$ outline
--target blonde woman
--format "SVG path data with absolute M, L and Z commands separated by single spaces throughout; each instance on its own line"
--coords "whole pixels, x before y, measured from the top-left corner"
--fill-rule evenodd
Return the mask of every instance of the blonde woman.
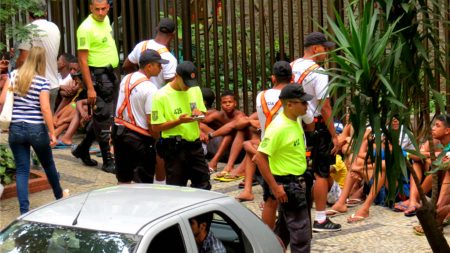
M 54 134 L 54 128 L 50 106 L 50 96 L 49 91 L 50 87 L 49 80 L 44 77 L 46 64 L 45 53 L 45 49 L 41 47 L 33 47 L 30 51 L 24 63 L 18 71 L 14 71 L 11 75 L 11 83 L 14 93 L 14 99 L 12 119 L 9 131 L 9 144 L 14 156 L 16 167 L 16 176 L 17 192 L 21 215 L 29 211 L 28 186 L 28 181 L 30 169 L 30 147 L 32 147 L 43 167 L 54 193 L 55 199 L 63 198 L 63 191 L 60 185 L 58 174 L 55 165 L 52 154 L 51 145 L 55 145 L 57 140 Z M 5 87 L 2 92 L 0 99 L 0 104 L 2 104 L 6 95 L 6 91 L 10 87 Z

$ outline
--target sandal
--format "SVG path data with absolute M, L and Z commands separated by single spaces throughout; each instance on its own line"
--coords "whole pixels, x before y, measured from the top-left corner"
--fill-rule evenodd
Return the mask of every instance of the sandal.
M 425 235 L 424 231 L 421 225 L 416 225 L 418 226 L 414 226 L 413 229 L 414 233 L 417 235 L 421 236 Z
M 406 205 L 402 200 L 401 202 L 398 202 L 394 205 L 393 210 L 393 211 L 398 212 L 405 212 L 408 208 L 410 206 Z
M 224 182 L 228 182 L 244 179 L 244 176 L 235 175 L 229 174 L 228 174 L 223 177 L 218 179 L 219 181 Z
M 404 212 L 404 216 L 408 217 L 412 217 L 416 215 L 416 213 L 417 207 L 415 206 L 410 206 L 412 207 L 408 207 Z

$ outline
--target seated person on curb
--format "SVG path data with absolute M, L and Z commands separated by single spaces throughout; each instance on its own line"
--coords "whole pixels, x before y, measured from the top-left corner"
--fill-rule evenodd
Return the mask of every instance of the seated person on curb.
M 439 140 L 444 147 L 445 148 L 441 151 L 445 154 L 442 159 L 442 163 L 447 165 L 447 170 L 442 171 L 442 175 L 443 177 L 441 187 L 436 205 L 436 220 L 438 224 L 442 227 L 449 224 L 450 220 L 450 170 L 448 170 L 448 166 L 450 166 L 450 114 L 445 115 L 438 115 L 434 123 L 432 130 L 432 134 L 433 138 Z M 422 235 L 424 234 L 423 229 L 420 225 L 412 227 L 417 234 Z
M 226 89 L 221 95 L 221 111 L 211 110 L 206 116 L 204 120 L 200 123 L 203 134 L 210 134 L 219 129 L 224 125 L 230 122 L 238 120 L 240 118 L 245 116 L 244 113 L 236 109 L 237 103 L 234 96 L 234 93 Z M 224 135 L 208 142 L 209 149 L 212 149 L 213 157 L 208 164 L 210 170 L 215 171 L 217 170 L 217 164 L 222 156 L 226 153 L 234 139 L 236 135 L 236 131 L 232 131 Z M 214 133 L 213 137 L 218 137 L 220 136 Z M 212 148 L 211 145 L 215 145 L 217 147 Z
M 218 173 L 214 179 L 223 182 L 228 182 L 241 179 L 244 177 L 247 166 L 247 162 L 251 162 L 251 158 L 247 154 L 236 169 L 234 169 L 235 162 L 237 161 L 246 142 L 257 142 L 259 145 L 260 136 L 259 129 L 261 129 L 260 126 L 259 121 L 257 117 L 257 113 L 254 113 L 248 117 L 243 117 L 236 121 L 228 123 L 217 131 L 219 134 L 223 131 L 230 130 L 230 133 L 234 129 L 238 130 L 231 146 L 230 152 L 227 163 L 222 171 Z
M 204 253 L 208 252 L 215 253 L 225 253 L 226 250 L 223 244 L 220 240 L 216 238 L 210 228 L 213 217 L 213 213 L 204 213 L 206 214 L 199 215 L 190 219 L 189 220 L 191 227 L 197 246 L 199 253 Z
M 256 154 L 253 159 L 260 171 L 265 181 L 265 187 L 269 187 L 268 196 L 263 197 L 269 201 L 279 202 L 278 216 L 279 218 L 274 231 L 281 239 L 286 246 L 290 243 L 290 248 L 292 253 L 303 252 L 310 252 L 311 240 L 311 224 L 306 197 L 307 191 L 305 181 L 303 176 L 307 169 L 306 152 L 306 148 L 303 129 L 298 117 L 306 114 L 308 101 L 312 99 L 312 96 L 304 92 L 302 86 L 292 85 L 287 85 L 281 92 L 279 97 L 283 104 L 284 109 L 282 113 L 273 120 L 266 130 L 263 138 Z
M 55 112 L 55 114 L 68 104 L 70 103 L 72 99 L 76 94 L 79 88 L 73 79 L 71 75 L 80 71 L 78 61 L 76 57 L 68 53 L 65 53 L 59 56 L 57 64 L 58 68 L 58 76 L 59 88 L 57 100 L 57 106 Z

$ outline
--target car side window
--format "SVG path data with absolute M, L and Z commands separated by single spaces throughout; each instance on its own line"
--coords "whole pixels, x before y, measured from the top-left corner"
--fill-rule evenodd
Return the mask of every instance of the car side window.
M 146 253 L 170 252 L 176 252 L 183 253 L 187 252 L 181 232 L 180 225 L 176 224 L 162 231 L 157 235 L 153 238 Z
M 198 237 L 201 238 L 202 229 L 201 224 L 206 220 L 207 238 L 199 247 L 198 244 L 196 248 L 203 247 L 203 252 L 210 252 L 245 253 L 253 252 L 252 246 L 244 233 L 233 221 L 233 220 L 223 213 L 218 211 L 216 212 L 211 212 L 205 213 L 192 217 L 190 217 L 189 222 L 190 223 L 194 238 Z M 197 252 L 201 252 L 199 248 Z M 204 216 L 209 217 L 205 219 Z M 212 239 L 208 237 L 213 237 Z M 211 235 L 208 233 L 211 232 Z

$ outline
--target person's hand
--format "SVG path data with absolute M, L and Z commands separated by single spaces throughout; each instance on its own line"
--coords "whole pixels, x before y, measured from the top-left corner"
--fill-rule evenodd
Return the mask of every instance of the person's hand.
M 88 122 L 91 118 L 92 116 L 88 114 L 86 110 L 82 110 L 81 112 L 80 110 L 80 117 L 84 122 Z
M 183 114 L 179 116 L 179 120 L 180 124 L 182 123 L 186 123 L 193 122 L 194 120 L 190 115 L 186 114 Z
M 285 193 L 283 185 L 277 185 L 272 191 L 276 199 L 281 203 L 286 203 L 288 201 L 287 194 Z
M 332 141 L 334 146 L 332 150 L 331 149 L 331 154 L 334 155 L 335 155 L 341 150 L 341 146 L 342 146 L 344 142 L 339 142 L 338 136 L 336 135 L 335 134 L 332 138 Z
M 203 132 L 200 132 L 200 141 L 204 143 L 208 143 L 209 142 L 209 138 L 208 135 Z
M 92 106 L 94 106 L 96 101 L 96 92 L 94 88 L 90 89 L 87 90 L 88 104 L 90 104 Z
M 57 139 L 55 135 L 51 133 L 49 133 L 50 141 L 50 146 L 53 147 L 57 145 Z

